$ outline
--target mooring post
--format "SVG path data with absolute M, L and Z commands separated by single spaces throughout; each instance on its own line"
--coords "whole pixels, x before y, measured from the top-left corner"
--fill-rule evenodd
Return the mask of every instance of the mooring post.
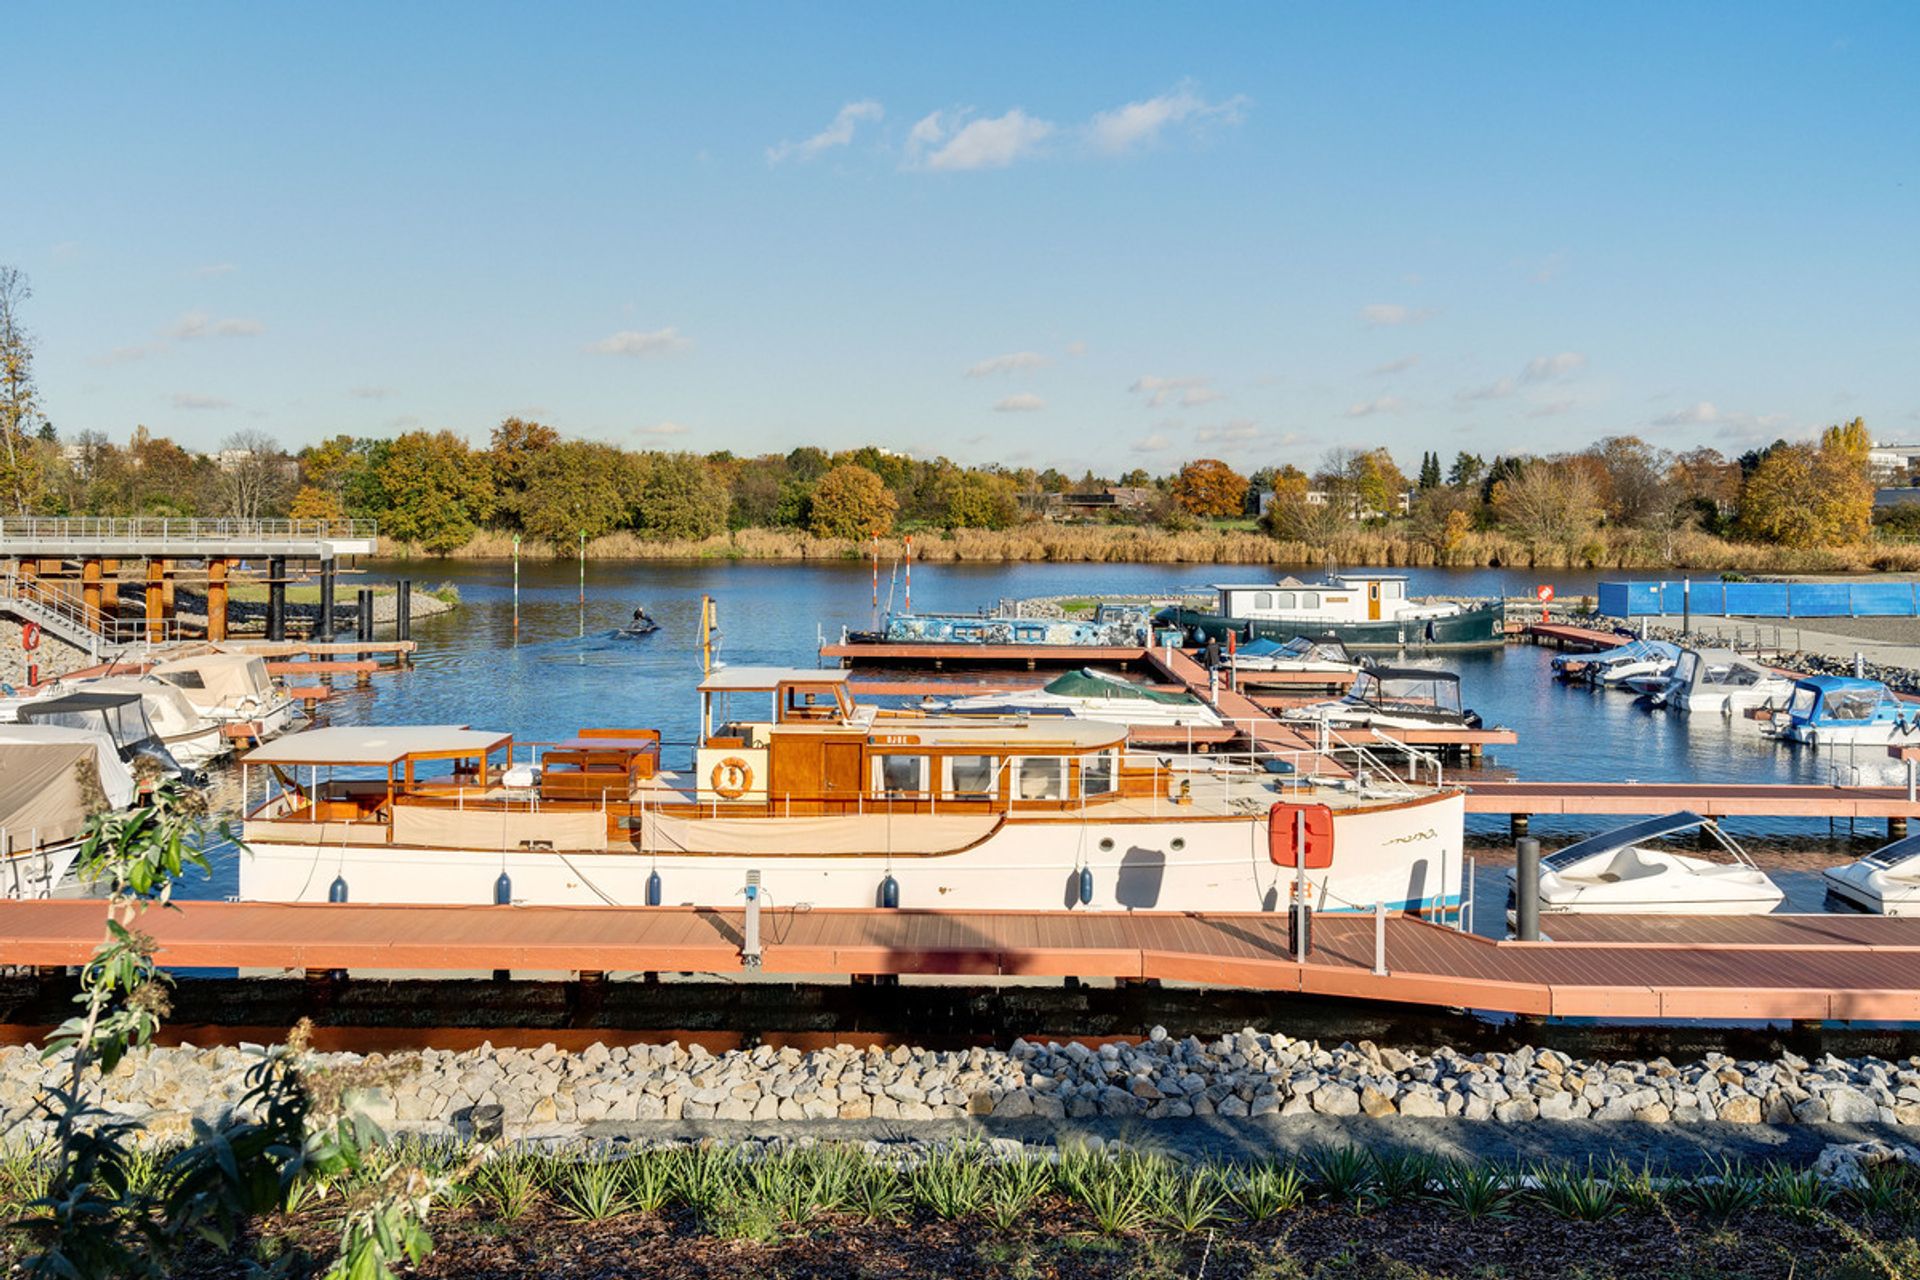
M 1306 874 L 1306 811 L 1302 808 L 1295 811 L 1294 850 L 1296 875 L 1293 900 L 1290 907 L 1289 920 L 1290 947 L 1296 963 L 1305 964 L 1311 949 L 1311 909 L 1308 878 Z
M 400 580 L 396 585 L 395 639 L 401 641 L 410 640 L 412 580 Z
M 1538 941 L 1540 853 L 1538 840 L 1530 837 L 1517 840 L 1516 909 L 1517 938 L 1528 943 Z
M 1465 883 L 1463 887 L 1463 899 L 1462 908 L 1457 918 L 1460 932 L 1471 933 L 1473 928 L 1473 913 L 1477 898 L 1476 884 L 1477 866 L 1477 857 L 1469 856 L 1466 860 Z
M 1374 957 L 1373 972 L 1374 976 L 1383 977 L 1388 975 L 1386 963 L 1386 908 L 1384 902 L 1376 901 L 1374 913 Z
M 1889 841 L 1904 839 L 1908 834 L 1908 819 L 1904 817 L 1889 817 L 1887 825 L 1887 837 Z
M 285 611 L 286 559 L 282 556 L 268 558 L 269 584 L 267 627 L 267 640 L 276 642 L 285 641 Z
M 319 591 L 319 614 L 312 632 L 314 642 L 325 643 L 331 642 L 335 635 L 334 617 L 335 605 L 335 562 L 329 558 L 321 563 Z

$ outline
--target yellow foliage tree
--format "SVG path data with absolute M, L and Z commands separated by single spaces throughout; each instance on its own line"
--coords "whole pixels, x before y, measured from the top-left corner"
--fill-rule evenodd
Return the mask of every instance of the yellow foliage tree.
M 1861 419 L 1824 431 L 1818 446 L 1799 444 L 1777 446 L 1768 452 L 1748 477 L 1740 495 L 1738 523 L 1741 532 L 1749 538 L 1795 548 L 1811 548 L 1850 544 L 1867 538 L 1871 522 L 1873 489 L 1866 458 L 1872 441 Z
M 1244 509 L 1248 485 L 1246 480 L 1223 461 L 1216 459 L 1200 459 L 1187 463 L 1181 470 L 1171 486 L 1172 495 L 1182 508 L 1193 515 L 1203 517 L 1230 517 L 1240 515 Z
M 344 513 L 340 501 L 334 494 L 311 485 L 305 485 L 299 489 L 289 506 L 289 517 L 295 520 L 321 520 L 330 521 L 344 519 Z
M 811 496 L 809 522 L 810 532 L 819 537 L 862 538 L 883 535 L 890 531 L 897 505 L 893 494 L 875 472 L 857 463 L 844 463 L 834 467 L 821 477 Z

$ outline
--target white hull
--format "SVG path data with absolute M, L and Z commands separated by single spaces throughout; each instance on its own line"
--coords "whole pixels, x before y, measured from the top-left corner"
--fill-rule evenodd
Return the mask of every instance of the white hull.
M 0 899 L 11 900 L 45 899 L 52 896 L 53 889 L 65 878 L 78 857 L 81 841 L 76 839 L 32 850 L 22 850 L 0 858 Z
M 218 759 L 230 753 L 233 748 L 225 737 L 220 724 L 214 723 L 191 733 L 163 739 L 163 743 L 176 762 L 186 768 L 195 768 Z
M 1818 725 L 1814 726 L 1790 725 L 1779 734 L 1782 739 L 1809 746 L 1844 745 L 1888 745 L 1896 742 L 1920 744 L 1920 735 L 1902 725 L 1889 723 L 1853 726 Z
M 1920 881 L 1911 876 L 1897 877 L 1857 864 L 1823 871 L 1823 881 L 1827 891 L 1869 911 L 1893 917 L 1920 915 Z
M 287 731 L 291 726 L 295 704 L 290 698 L 273 704 L 260 711 L 237 710 L 227 707 L 203 708 L 201 713 L 221 724 L 258 724 L 262 740 L 273 738 Z
M 1718 863 L 1655 849 L 1630 847 L 1613 854 L 1598 855 L 1557 872 L 1543 870 L 1540 885 L 1541 915 L 1560 914 L 1750 915 L 1770 913 L 1784 898 L 1783 891 L 1764 874 L 1746 865 Z
M 1175 706 L 1146 700 L 1057 698 L 1042 694 L 1023 697 L 1017 695 L 956 700 L 943 706 L 942 714 L 970 716 L 1035 714 L 1042 715 L 1067 715 L 1079 719 L 1130 726 L 1138 725 L 1216 727 L 1222 724 L 1220 717 L 1205 705 Z
M 1789 686 L 1769 693 L 1737 694 L 1683 691 L 1671 702 L 1676 702 L 1680 709 L 1689 713 L 1729 715 L 1764 706 L 1770 702 L 1781 705 L 1790 691 Z
M 1359 710 L 1344 710 L 1316 715 L 1285 713 L 1282 718 L 1290 723 L 1314 724 L 1324 723 L 1334 730 L 1349 728 L 1396 729 L 1464 729 L 1472 727 L 1464 719 L 1456 720 L 1424 717 L 1398 716 L 1391 713 Z
M 507 872 L 515 904 L 647 906 L 649 876 L 659 873 L 661 905 L 739 906 L 748 870 L 761 873 L 763 898 L 771 908 L 874 908 L 887 875 L 896 881 L 901 907 L 955 910 L 1284 911 L 1296 873 L 1269 860 L 1265 809 L 1244 818 L 1208 820 L 1175 816 L 1138 820 L 1006 820 L 972 846 L 934 854 L 766 855 L 474 849 L 254 842 L 239 866 L 242 900 L 325 903 L 336 875 L 344 879 L 353 902 L 492 904 L 498 875 Z M 1307 873 L 1312 901 L 1322 910 L 1445 910 L 1459 904 L 1464 800 L 1458 793 L 1438 793 L 1395 804 L 1336 809 L 1333 865 Z M 1092 900 L 1080 901 L 1081 868 L 1092 870 Z

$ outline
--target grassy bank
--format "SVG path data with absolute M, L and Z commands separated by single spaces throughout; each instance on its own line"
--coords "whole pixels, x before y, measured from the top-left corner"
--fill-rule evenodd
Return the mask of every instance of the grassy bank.
M 1875 541 L 1837 548 L 1801 550 L 1688 533 L 1669 540 L 1631 531 L 1606 531 L 1580 546 L 1529 546 L 1499 532 L 1474 532 L 1446 552 L 1400 528 L 1360 528 L 1323 546 L 1275 539 L 1254 530 L 1230 525 L 1178 532 L 1149 527 L 1034 525 L 1005 530 L 930 530 L 913 534 L 914 558 L 925 562 L 1254 563 L 1356 567 L 1485 567 L 1651 571 L 1671 569 L 1734 570 L 1750 573 L 1920 572 L 1920 544 Z M 704 540 L 649 540 L 624 531 L 589 542 L 587 556 L 601 560 L 860 561 L 870 553 L 864 541 L 822 538 L 794 530 L 749 529 Z M 458 559 L 505 559 L 514 554 L 511 534 L 482 531 L 450 555 Z M 522 556 L 570 558 L 575 550 L 527 543 Z M 897 536 L 881 541 L 881 558 L 889 563 L 903 554 L 902 539 Z M 383 540 L 383 555 L 423 556 L 417 546 Z
M 1916 1275 L 1920 1178 L 1897 1164 L 1874 1169 L 1855 1190 L 1835 1190 L 1799 1168 L 1720 1166 L 1710 1175 L 1673 1181 L 1633 1167 L 1514 1166 L 1331 1146 L 1297 1163 L 1188 1164 L 1152 1154 L 1064 1151 L 1055 1159 L 996 1159 L 980 1146 L 942 1148 L 906 1164 L 841 1145 L 788 1148 L 751 1159 L 718 1144 L 645 1151 L 501 1149 L 478 1167 L 458 1145 L 403 1143 L 335 1183 L 304 1177 L 290 1188 L 284 1210 L 256 1220 L 236 1256 L 194 1258 L 196 1276 L 238 1276 L 275 1262 L 297 1275 L 325 1262 L 339 1236 L 338 1220 L 367 1189 L 414 1171 L 447 1185 L 431 1218 L 436 1252 L 407 1274 L 436 1277 L 788 1276 L 1197 1277 L 1292 1280 L 1469 1276 L 1485 1280 L 1736 1277 L 1853 1280 Z M 34 1189 L 35 1170 L 14 1160 L 0 1170 L 0 1195 L 18 1202 Z M 128 1176 L 162 1180 L 168 1173 L 153 1159 Z

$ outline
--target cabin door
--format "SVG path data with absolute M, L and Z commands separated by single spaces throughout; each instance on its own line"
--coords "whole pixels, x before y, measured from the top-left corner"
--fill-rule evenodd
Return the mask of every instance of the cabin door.
M 822 778 L 822 790 L 828 801 L 828 810 L 839 810 L 843 804 L 846 811 L 855 811 L 857 799 L 862 791 L 862 745 L 859 741 L 845 742 L 829 742 L 824 743 Z
M 1379 620 L 1381 616 L 1381 583 L 1377 581 L 1372 581 L 1367 584 L 1368 617 L 1371 620 Z

